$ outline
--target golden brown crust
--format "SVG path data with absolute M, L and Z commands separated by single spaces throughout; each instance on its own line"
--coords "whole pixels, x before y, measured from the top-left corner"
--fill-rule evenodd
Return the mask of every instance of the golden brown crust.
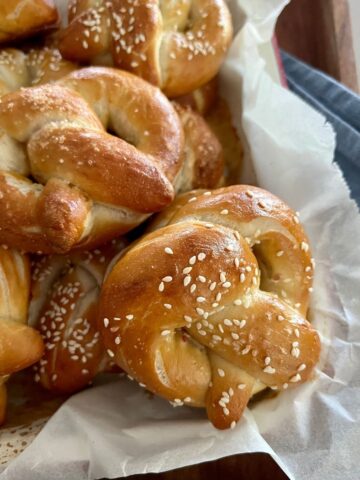
M 60 52 L 55 46 L 30 50 L 27 54 L 18 49 L 11 48 L 7 48 L 0 50 L 0 96 L 10 92 L 15 91 L 22 87 L 27 87 L 56 81 L 77 68 L 77 64 L 62 59 Z
M 184 147 L 184 158 L 183 167 L 177 181 L 179 186 L 178 191 L 181 192 L 188 191 L 194 188 L 204 188 L 208 189 L 215 188 L 221 185 L 223 181 L 224 163 L 223 150 L 217 138 L 208 126 L 203 118 L 189 107 L 184 107 L 173 102 L 176 110 L 180 118 L 184 133 L 185 144 Z
M 106 68 L 91 68 L 75 71 L 56 84 L 25 89 L 3 96 L 0 101 L 0 126 L 2 130 L 0 141 L 6 154 L 0 166 L 0 180 L 3 194 L 0 200 L 1 223 L 0 240 L 27 251 L 41 251 L 45 253 L 66 252 L 76 247 L 89 248 L 128 231 L 143 221 L 147 215 L 166 207 L 174 197 L 173 185 L 182 163 L 183 133 L 179 119 L 171 104 L 159 90 L 129 73 Z M 124 139 L 107 134 L 105 128 L 110 128 Z M 29 182 L 25 177 L 30 174 L 38 183 Z
M 7 0 L 0 3 L 0 43 L 4 43 L 19 38 L 28 37 L 54 24 L 58 21 L 58 13 L 53 0 Z
M 118 0 L 110 2 L 103 0 L 76 0 L 69 5 L 69 25 L 60 35 L 59 48 L 65 58 L 83 62 L 98 61 L 105 57 L 110 58 L 114 66 L 130 71 L 158 86 L 170 97 L 174 97 L 189 93 L 212 79 L 217 74 L 232 37 L 232 26 L 230 14 L 226 3 L 222 0 L 187 0 L 180 2 L 159 2 L 155 0 Z
M 173 98 L 177 103 L 185 107 L 189 107 L 203 116 L 208 114 L 217 102 L 218 98 L 218 77 L 214 77 L 211 81 L 205 84 L 199 88 L 185 95 L 179 97 Z
M 45 352 L 39 363 L 34 368 L 36 382 L 40 382 L 47 389 L 62 393 L 72 393 L 85 387 L 92 381 L 96 374 L 109 368 L 111 360 L 106 353 L 100 338 L 96 323 L 98 298 L 102 281 L 108 264 L 127 245 L 124 239 L 118 239 L 98 249 L 91 251 L 64 256 L 55 255 L 38 258 L 34 263 L 33 268 L 32 297 L 30 302 L 29 317 L 30 324 L 40 331 L 45 345 Z
M 4 419 L 6 404 L 6 392 L 4 383 L 9 375 L 25 368 L 36 362 L 41 356 L 43 352 L 43 345 L 41 337 L 36 331 L 26 325 L 29 299 L 30 279 L 28 259 L 17 251 L 8 249 L 2 246 L 0 249 L 0 424 Z
M 319 336 L 305 318 L 312 279 L 312 265 L 306 236 L 294 212 L 278 198 L 261 189 L 247 186 L 235 186 L 208 192 L 192 192 L 181 197 L 155 222 L 154 230 L 134 244 L 111 270 L 104 283 L 100 301 L 99 325 L 105 344 L 116 363 L 150 390 L 178 404 L 206 406 L 209 418 L 217 428 L 228 428 L 238 421 L 258 383 L 278 390 L 298 385 L 310 378 L 320 352 Z

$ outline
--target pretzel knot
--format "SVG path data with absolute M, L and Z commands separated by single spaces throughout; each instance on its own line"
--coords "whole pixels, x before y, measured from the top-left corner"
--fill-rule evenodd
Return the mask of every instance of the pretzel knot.
M 69 4 L 69 26 L 60 34 L 59 47 L 64 58 L 81 61 L 95 61 L 112 62 L 115 66 L 128 70 L 158 86 L 170 97 L 188 93 L 202 85 L 214 77 L 219 69 L 232 37 L 232 26 L 230 14 L 226 4 L 223 0 L 177 0 L 173 1 L 143 0 L 75 0 Z
M 305 318 L 311 288 L 313 267 L 307 239 L 295 213 L 275 196 L 255 187 L 235 186 L 208 192 L 197 192 L 184 195 L 159 217 L 153 226 L 156 230 L 143 237 L 119 260 L 105 280 L 100 301 L 99 325 L 108 351 L 118 365 L 153 392 L 170 400 L 176 405 L 206 406 L 209 418 L 217 428 L 235 427 L 252 394 L 266 387 L 283 390 L 308 380 L 319 357 L 320 346 L 318 334 Z
M 105 68 L 90 68 L 74 72 L 56 84 L 25 89 L 3 96 L 0 101 L 0 147 L 2 151 L 0 162 L 0 227 L 0 242 L 13 245 L 26 251 L 41 251 L 45 253 L 66 252 L 76 247 L 91 247 L 132 229 L 152 213 L 158 211 L 170 203 L 174 195 L 173 182 L 181 166 L 183 143 L 183 133 L 178 116 L 166 97 L 156 88 L 128 73 Z M 106 129 L 114 131 L 120 138 L 107 133 Z
M 41 257 L 35 261 L 33 268 L 32 291 L 29 313 L 29 324 L 38 329 L 42 335 L 45 347 L 45 352 L 39 363 L 33 367 L 36 382 L 40 382 L 47 389 L 58 392 L 71 393 L 85 387 L 99 373 L 109 369 L 111 361 L 106 352 L 100 338 L 96 322 L 98 300 L 100 289 L 107 266 L 112 259 L 125 248 L 126 242 L 121 238 L 99 248 L 85 252 L 78 252 L 67 255 L 51 255 Z

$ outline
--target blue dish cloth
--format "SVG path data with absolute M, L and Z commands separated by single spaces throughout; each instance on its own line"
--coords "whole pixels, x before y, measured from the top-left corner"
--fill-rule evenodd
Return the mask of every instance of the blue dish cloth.
M 288 83 L 289 89 L 299 96 L 307 103 L 323 114 L 332 125 L 337 135 L 337 144 L 335 156 L 335 160 L 339 165 L 350 188 L 352 196 L 360 207 L 360 97 L 327 75 L 311 67 L 285 52 L 281 50 L 281 55 Z

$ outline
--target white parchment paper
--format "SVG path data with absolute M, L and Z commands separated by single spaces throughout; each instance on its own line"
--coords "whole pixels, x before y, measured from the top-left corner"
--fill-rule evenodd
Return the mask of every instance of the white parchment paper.
M 317 265 L 312 306 L 312 320 L 321 333 L 323 344 L 322 359 L 313 382 L 256 405 L 232 431 L 216 431 L 207 420 L 203 412 L 184 407 L 175 409 L 161 399 L 149 399 L 141 388 L 125 379 L 107 382 L 73 397 L 55 414 L 35 440 L 0 476 L 0 480 L 58 480 L 76 480 L 119 477 L 139 473 L 164 471 L 237 453 L 261 451 L 270 453 L 292 480 L 356 480 L 360 478 L 360 254 L 360 216 L 338 169 L 332 162 L 335 142 L 333 131 L 321 116 L 293 95 L 273 82 L 267 73 L 258 49 L 261 44 L 270 40 L 276 18 L 287 2 L 279 0 L 229 0 L 238 33 L 222 71 L 223 91 L 229 101 L 236 126 L 245 133 L 258 184 L 280 196 L 299 212 L 310 238 Z M 244 13 L 248 17 L 244 25 Z

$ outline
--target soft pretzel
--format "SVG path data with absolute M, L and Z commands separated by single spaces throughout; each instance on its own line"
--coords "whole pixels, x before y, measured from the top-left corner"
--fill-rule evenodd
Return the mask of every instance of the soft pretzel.
M 104 62 L 132 72 L 158 86 L 169 96 L 173 97 L 189 93 L 207 82 L 217 74 L 232 37 L 232 29 L 231 16 L 224 0 L 176 0 L 172 1 L 144 0 L 76 0 L 69 3 L 69 25 L 61 34 L 59 40 L 59 48 L 65 58 L 82 62 Z
M 0 161 L 0 227 L 0 242 L 32 252 L 56 253 L 66 252 L 76 247 L 90 248 L 132 229 L 152 213 L 160 210 L 169 204 L 175 195 L 173 185 L 182 165 L 183 135 L 179 119 L 172 105 L 160 91 L 143 80 L 129 73 L 101 67 L 75 71 L 59 83 L 21 90 L 4 96 L 0 100 L 0 147 L 2 154 Z M 123 138 L 118 138 L 106 132 L 107 127 Z M 30 174 L 39 184 L 28 179 Z
M 29 53 L 25 53 L 18 49 L 10 48 L 0 50 L 0 96 L 19 89 L 25 87 L 53 82 L 63 77 L 77 68 L 77 65 L 62 58 L 58 49 L 54 47 L 45 47 L 41 49 L 32 49 Z
M 105 350 L 100 338 L 96 323 L 98 298 L 104 275 L 110 261 L 125 248 L 126 244 L 125 240 L 119 239 L 97 249 L 90 251 L 63 256 L 57 255 L 42 257 L 35 262 L 33 268 L 32 294 L 29 311 L 29 324 L 40 331 L 45 345 L 45 352 L 39 363 L 34 366 L 35 376 L 35 381 L 50 390 L 63 393 L 72 393 L 85 387 L 97 374 L 109 368 L 111 361 Z
M 189 107 L 203 116 L 207 115 L 217 102 L 218 98 L 218 78 L 214 77 L 211 81 L 205 84 L 199 88 L 185 95 L 178 97 L 174 99 L 177 103 L 185 107 Z
M 1 246 L 0 251 L 0 425 L 4 420 L 6 405 L 6 390 L 5 383 L 9 375 L 25 368 L 38 361 L 43 352 L 43 343 L 39 333 L 26 325 L 27 321 L 30 283 L 30 276 L 28 258 L 16 251 Z
M 105 280 L 100 298 L 99 325 L 108 352 L 115 362 L 149 390 L 179 405 L 206 407 L 209 418 L 216 427 L 221 429 L 235 426 L 253 393 L 266 386 L 280 391 L 296 386 L 308 380 L 319 357 L 320 345 L 319 336 L 305 318 L 312 282 L 313 267 L 307 238 L 295 213 L 278 198 L 261 189 L 247 186 L 235 186 L 208 192 L 193 192 L 180 197 L 169 209 L 159 216 L 152 228 L 156 229 L 138 240 L 113 267 Z
M 2 0 L 0 3 L 0 43 L 4 43 L 18 38 L 27 37 L 44 29 L 45 28 L 55 24 L 58 20 L 58 13 L 53 0 Z
M 184 133 L 184 160 L 182 168 L 176 182 L 178 192 L 183 192 L 188 191 L 194 188 L 214 188 L 222 185 L 223 180 L 224 164 L 223 149 L 217 138 L 203 118 L 189 107 L 186 108 L 173 102 L 180 119 Z

